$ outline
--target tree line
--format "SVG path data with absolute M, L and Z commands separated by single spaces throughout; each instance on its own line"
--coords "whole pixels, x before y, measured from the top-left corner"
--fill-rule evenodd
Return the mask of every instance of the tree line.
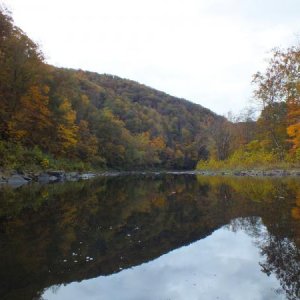
M 274 49 L 271 58 L 265 71 L 256 73 L 253 77 L 255 106 L 261 111 L 256 121 L 251 115 L 253 109 L 240 116 L 233 118 L 233 122 L 215 123 L 217 126 L 211 137 L 213 141 L 209 160 L 201 160 L 198 164 L 199 169 L 207 168 L 211 169 L 257 167 L 266 167 L 270 166 L 279 167 L 299 167 L 300 159 L 300 46 L 295 46 L 285 49 Z
M 0 12 L 0 134 L 0 168 L 31 168 L 35 166 L 46 168 L 56 167 L 136 169 L 141 168 L 154 168 L 189 169 L 194 168 L 198 160 L 208 158 L 207 142 L 211 125 L 218 119 L 223 119 L 207 109 L 182 99 L 178 99 L 135 82 L 110 75 L 105 75 L 79 70 L 57 68 L 45 63 L 43 54 L 38 46 L 19 28 L 14 23 L 10 13 L 2 8 Z
M 78 70 L 58 68 L 47 64 L 39 47 L 19 28 L 15 25 L 9 12 L 1 7 L 0 15 L 0 168 L 9 169 L 59 168 L 70 169 L 104 168 L 127 169 L 163 168 L 168 169 L 194 169 L 198 161 L 198 168 L 230 168 L 278 165 L 299 166 L 300 153 L 300 48 L 275 49 L 265 72 L 258 72 L 253 76 L 254 98 L 262 111 L 256 121 L 248 110 L 239 116 L 222 117 L 199 105 L 166 94 L 133 81 L 115 76 Z

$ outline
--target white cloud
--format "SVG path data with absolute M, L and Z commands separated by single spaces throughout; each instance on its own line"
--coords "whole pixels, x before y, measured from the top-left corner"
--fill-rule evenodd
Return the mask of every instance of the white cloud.
M 294 42 L 295 34 L 300 30 L 300 20 L 297 13 L 300 9 L 300 2 L 296 0 L 276 1 L 243 0 L 210 0 L 164 1 L 118 0 L 102 1 L 90 0 L 82 1 L 54 0 L 50 1 L 28 0 L 7 0 L 3 1 L 12 9 L 17 24 L 36 41 L 40 42 L 49 62 L 58 66 L 87 69 L 101 73 L 109 73 L 135 80 L 166 92 L 201 104 L 219 113 L 225 113 L 229 110 L 238 111 L 245 105 L 251 95 L 251 75 L 264 66 L 267 52 L 275 46 L 287 46 Z

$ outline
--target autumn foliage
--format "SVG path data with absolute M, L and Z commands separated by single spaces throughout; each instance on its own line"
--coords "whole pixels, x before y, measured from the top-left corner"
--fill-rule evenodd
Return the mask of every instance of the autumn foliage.
M 259 72 L 254 75 L 253 82 L 255 84 L 254 97 L 261 111 L 260 115 L 256 121 L 246 119 L 229 124 L 228 122 L 216 131 L 219 136 L 216 140 L 215 145 L 210 152 L 210 160 L 206 161 L 201 160 L 198 164 L 198 168 L 203 169 L 267 168 L 272 167 L 298 167 L 300 163 L 300 47 L 292 47 L 285 50 L 275 49 L 267 67 L 264 73 Z M 223 156 L 219 156 L 215 154 L 221 149 L 218 145 L 226 138 L 230 138 L 229 146 L 222 151 Z M 224 133 L 220 137 L 220 132 Z
M 0 167 L 9 168 L 25 166 L 27 161 L 32 161 L 45 168 L 53 166 L 57 160 L 68 160 L 79 163 L 81 169 L 88 165 L 97 168 L 134 169 L 154 168 L 177 169 L 194 169 L 199 160 L 198 168 L 233 168 L 265 166 L 285 162 L 298 166 L 300 162 L 300 47 L 293 47 L 285 50 L 275 49 L 265 73 L 257 72 L 252 80 L 255 85 L 254 96 L 261 109 L 260 115 L 255 122 L 249 113 L 236 117 L 231 116 L 227 118 L 219 116 L 209 110 L 185 100 L 176 98 L 133 81 L 110 75 L 101 75 L 87 71 L 57 68 L 46 64 L 39 48 L 22 30 L 15 26 L 9 12 L 0 8 L 0 157 Z
M 15 167 L 15 160 L 21 168 L 30 152 L 43 167 L 51 166 L 55 160 L 66 159 L 85 163 L 98 168 L 106 167 L 122 169 L 155 168 L 171 168 L 175 169 L 194 168 L 198 160 L 207 158 L 208 149 L 209 129 L 217 119 L 224 120 L 207 109 L 187 101 L 173 97 L 132 81 L 109 75 L 104 75 L 78 70 L 60 69 L 46 64 L 37 44 L 30 40 L 22 30 L 15 26 L 9 12 L 2 9 L 0 14 L 0 154 L 4 158 L 0 162 L 0 167 Z M 39 153 L 44 153 L 45 157 L 41 158 Z

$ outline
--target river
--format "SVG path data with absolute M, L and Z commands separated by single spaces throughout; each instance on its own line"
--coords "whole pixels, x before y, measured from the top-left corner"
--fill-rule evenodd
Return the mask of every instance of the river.
M 62 299 L 83 300 L 87 299 L 140 300 L 156 299 L 185 300 L 212 299 L 235 300 L 300 299 L 300 180 L 296 178 L 263 178 L 225 177 L 166 174 L 137 174 L 129 176 L 101 177 L 85 181 L 41 185 L 37 183 L 17 188 L 6 186 L 0 187 L 0 299 L 7 300 L 22 299 Z

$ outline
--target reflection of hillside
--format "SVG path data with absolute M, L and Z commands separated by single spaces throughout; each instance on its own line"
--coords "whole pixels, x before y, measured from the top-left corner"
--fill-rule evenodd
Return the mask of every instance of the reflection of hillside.
M 7 189 L 0 190 L 0 195 L 2 199 L 0 211 L 0 247 L 1 263 L 0 261 L 1 299 L 30 299 L 39 295 L 46 287 L 113 273 L 125 268 L 153 259 L 175 248 L 205 237 L 221 226 L 227 224 L 232 220 L 241 217 L 248 218 L 249 231 L 255 232 L 255 217 L 259 216 L 270 232 L 270 237 L 275 237 L 280 240 L 286 238 L 295 243 L 299 249 L 300 221 L 291 217 L 296 206 L 297 180 L 264 180 L 240 178 L 236 179 L 225 178 L 182 176 L 167 176 L 153 178 L 126 177 L 121 178 L 99 179 L 89 182 L 68 183 L 61 185 L 35 186 L 30 189 L 24 188 L 14 191 Z

